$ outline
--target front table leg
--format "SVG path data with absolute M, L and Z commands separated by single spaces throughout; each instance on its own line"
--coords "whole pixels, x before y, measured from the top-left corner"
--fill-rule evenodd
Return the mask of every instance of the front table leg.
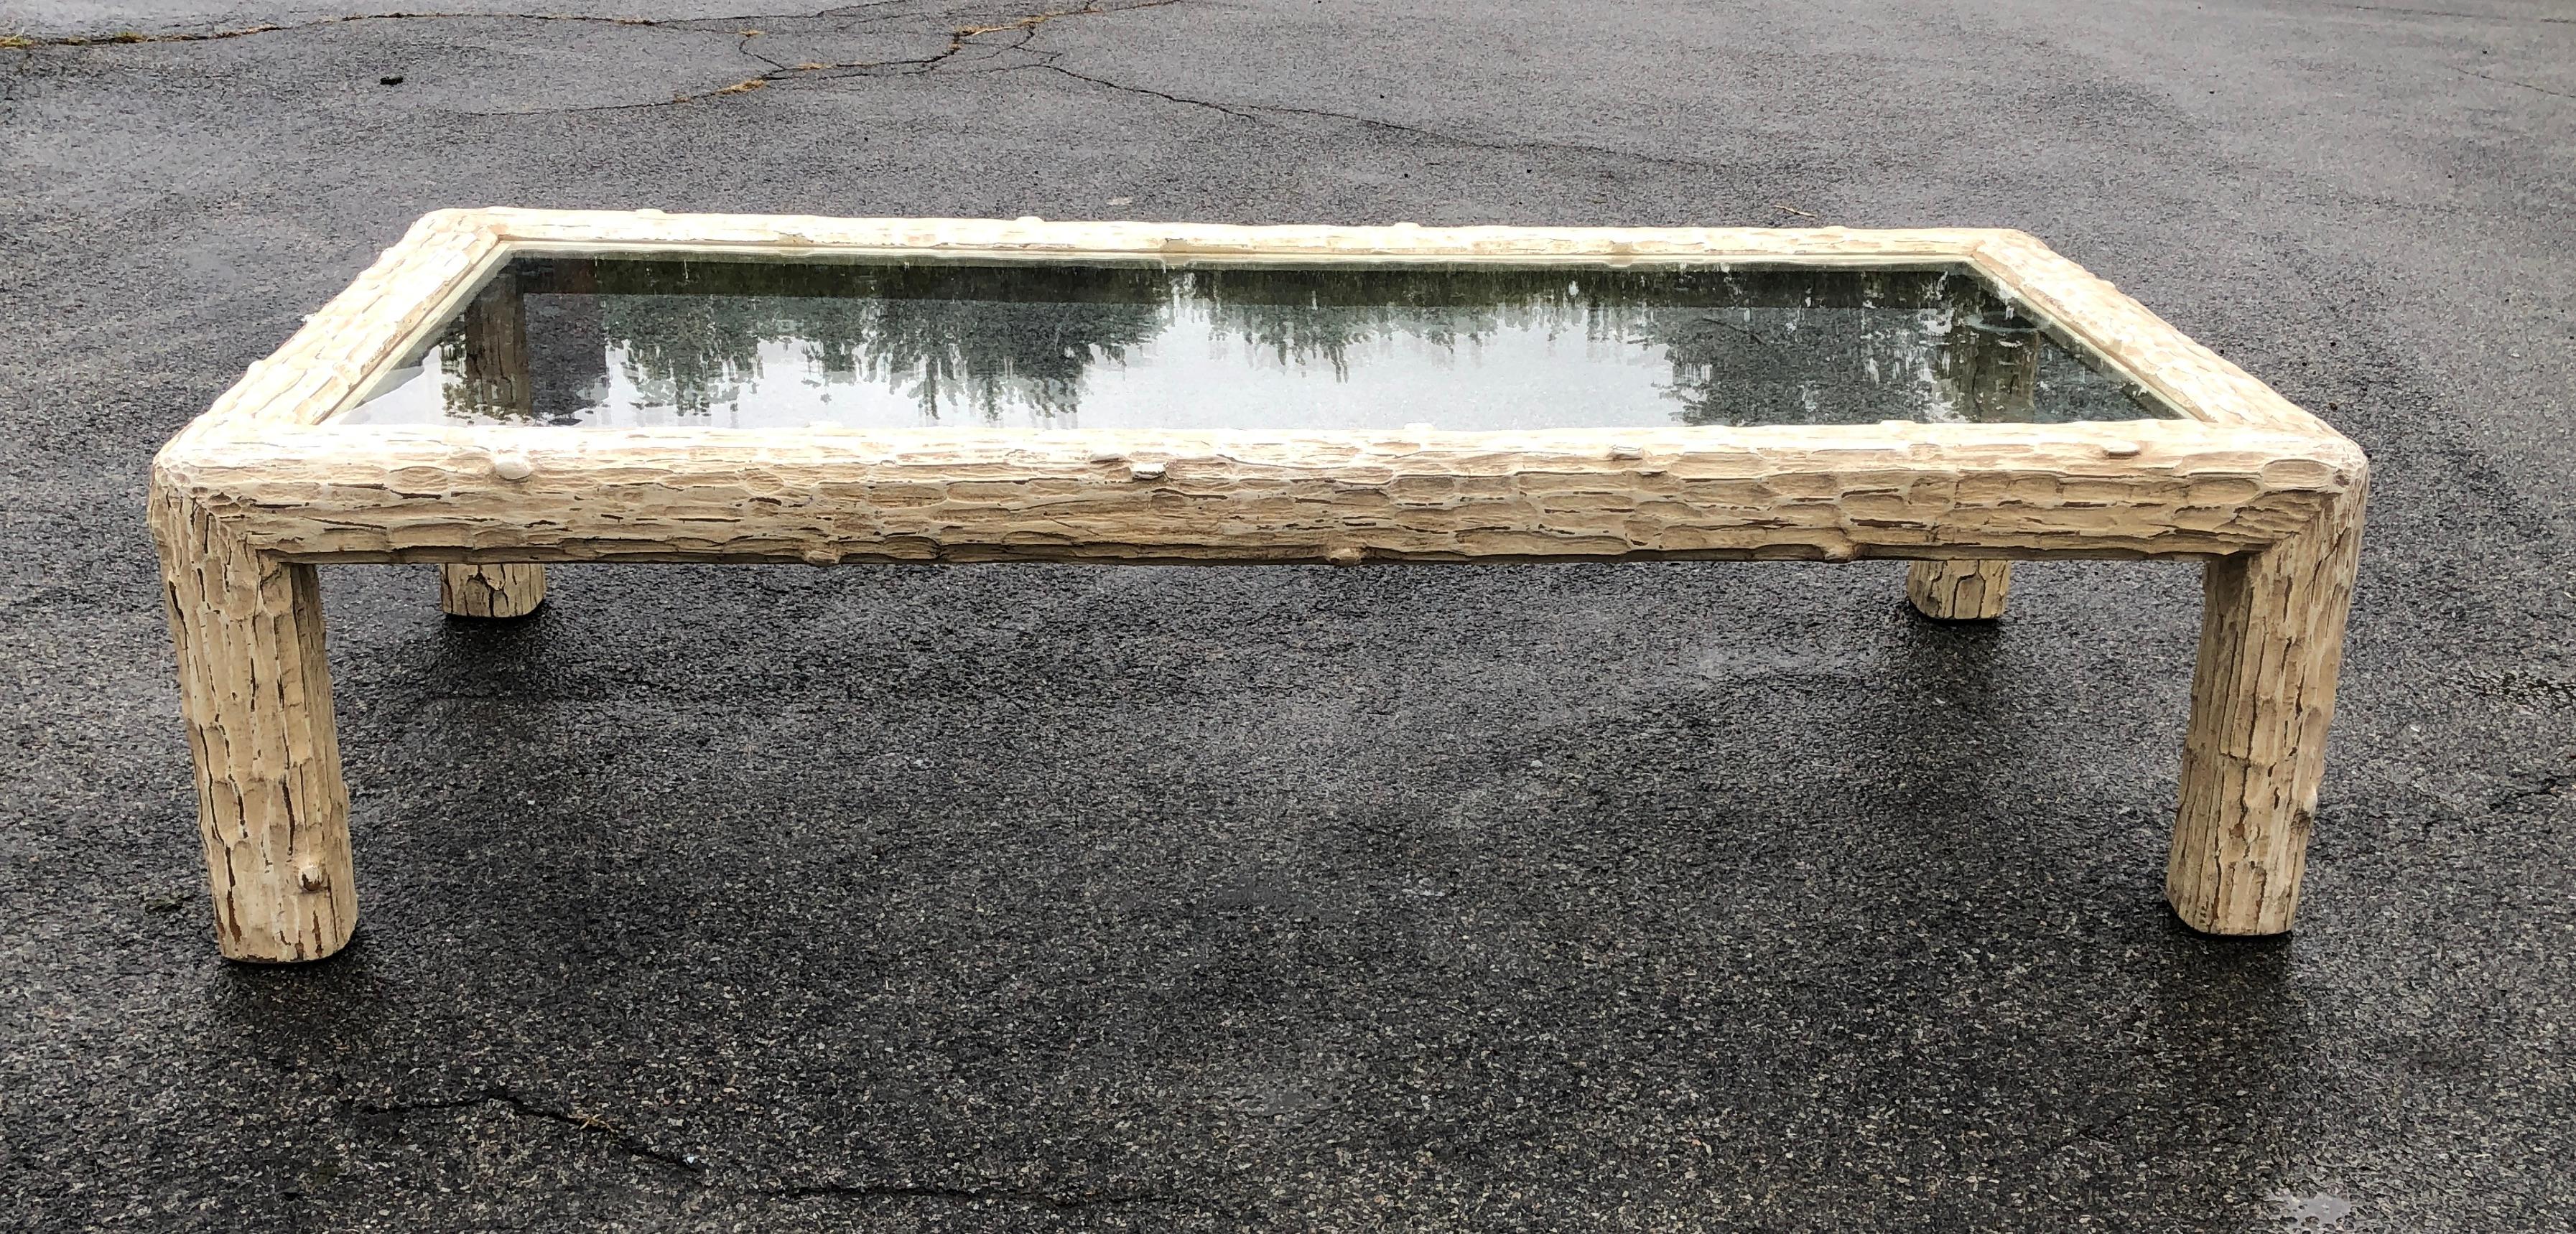
M 2313 824 L 2358 552 L 2364 494 L 2358 482 L 2309 529 L 2261 552 L 2233 555 L 2204 567 L 2204 618 L 2181 775 L 2180 804 L 2169 857 L 2167 896 L 2184 924 L 2214 934 L 2273 934 L 2290 930 Z
M 324 648 L 324 629 L 315 569 L 261 554 L 242 544 L 191 501 L 156 493 L 149 510 L 161 558 L 168 616 L 176 648 L 182 706 L 194 759 L 200 823 L 209 867 L 219 948 L 228 959 L 302 962 L 328 956 L 347 943 L 357 920 L 347 822 L 348 816 Z

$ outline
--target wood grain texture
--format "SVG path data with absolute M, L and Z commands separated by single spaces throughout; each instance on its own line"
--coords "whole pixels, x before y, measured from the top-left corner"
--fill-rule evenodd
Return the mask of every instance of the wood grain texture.
M 2184 923 L 2210 934 L 2268 934 L 2289 930 L 2297 906 L 2306 852 L 2314 821 L 2358 555 L 2366 484 L 2360 480 L 2309 529 L 2265 549 L 2212 562 L 2205 568 L 2203 625 L 2183 759 L 2179 807 L 2168 864 L 2167 896 Z
M 2267 544 L 2310 523 L 2361 461 L 2349 444 L 2283 434 L 2233 433 L 2219 441 L 2192 425 L 2037 425 L 2000 439 L 1978 424 L 1739 434 L 1718 440 L 1687 429 L 1369 436 L 1069 433 L 1032 436 L 958 429 L 928 439 L 895 433 L 644 430 L 529 434 L 480 429 L 252 430 L 161 458 L 159 481 L 204 504 L 251 544 L 301 560 L 1258 561 L 1764 557 L 1843 560 L 1865 557 L 2220 556 Z
M 1915 562 L 1909 569 L 1907 587 L 1909 601 L 1923 616 L 1944 621 L 1994 620 L 2004 615 L 2012 574 L 2012 562 L 1999 560 L 1942 560 Z
M 356 905 L 348 831 L 348 800 L 341 773 L 315 568 L 259 553 L 226 534 L 203 509 L 166 493 L 153 498 L 148 515 L 160 549 L 166 608 L 177 656 L 183 715 L 195 764 L 201 828 L 210 875 L 218 946 L 227 958 L 270 962 L 321 959 L 342 947 L 355 927 Z
M 546 601 L 545 568 L 541 565 L 520 563 L 464 563 L 439 566 L 441 610 L 449 615 L 474 618 L 517 618 L 533 614 Z

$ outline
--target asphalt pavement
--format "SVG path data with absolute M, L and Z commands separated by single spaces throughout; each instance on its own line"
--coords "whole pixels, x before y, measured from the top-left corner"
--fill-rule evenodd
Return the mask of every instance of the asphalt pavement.
M 1102 0 L 1095 10 L 888 1 L 814 12 L 711 3 L 381 17 L 306 5 L 0 0 L 0 823 L 0 1228 L 39 1230 L 2567 1230 L 2576 1227 L 2576 83 L 2576 15 L 2564 3 L 1373 3 L 1344 0 Z M 1684 564 L 1357 569 L 562 567 L 542 615 L 504 626 L 442 620 L 426 568 L 324 570 L 364 925 L 341 957 L 297 969 L 225 965 L 213 950 L 189 773 L 141 500 L 150 453 L 426 210 L 479 204 L 807 213 L 1370 223 L 1998 225 L 2033 231 L 2353 436 L 2375 460 L 2370 526 L 2304 907 L 2286 939 L 2211 940 L 2176 925 L 2160 894 L 2199 598 L 2188 566 L 2026 565 L 1999 625 L 1936 627 L 1904 609 L 1901 565 Z

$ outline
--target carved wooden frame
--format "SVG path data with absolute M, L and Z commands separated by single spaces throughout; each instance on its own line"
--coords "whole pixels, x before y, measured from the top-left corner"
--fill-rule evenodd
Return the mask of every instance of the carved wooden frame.
M 160 547 L 223 955 L 246 960 L 311 960 L 341 948 L 356 924 L 346 816 L 313 566 L 347 562 L 442 562 L 449 611 L 488 616 L 527 612 L 543 594 L 540 563 L 570 561 L 924 561 L 1323 562 L 1717 558 L 1914 559 L 1910 596 L 1933 617 L 1998 614 L 2010 558 L 2175 558 L 2206 562 L 2204 618 L 2167 889 L 2181 920 L 2205 932 L 2260 935 L 2290 928 L 2314 809 L 2362 518 L 2368 464 L 2355 444 L 2030 236 L 2007 230 L 1421 228 L 719 216 L 491 209 L 434 212 L 168 444 L 154 462 L 149 517 Z M 1138 258 L 1619 265 L 1680 261 L 1973 265 L 2014 299 L 2109 358 L 2190 418 L 2100 423 L 1621 428 L 1499 432 L 1322 432 L 705 430 L 327 424 L 513 253 L 934 253 L 1031 259 Z

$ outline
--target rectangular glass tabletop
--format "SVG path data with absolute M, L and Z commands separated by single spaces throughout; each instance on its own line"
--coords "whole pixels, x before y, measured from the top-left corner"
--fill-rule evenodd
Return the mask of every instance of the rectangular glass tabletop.
M 2053 324 L 2019 310 L 1967 265 L 1854 266 L 1277 264 L 854 258 L 780 260 L 698 256 L 517 256 L 497 269 L 459 311 L 330 423 L 743 428 L 777 427 L 1248 430 L 1511 430 L 1596 427 L 1877 423 L 1883 421 L 2034 423 L 2178 418 L 2179 413 Z

